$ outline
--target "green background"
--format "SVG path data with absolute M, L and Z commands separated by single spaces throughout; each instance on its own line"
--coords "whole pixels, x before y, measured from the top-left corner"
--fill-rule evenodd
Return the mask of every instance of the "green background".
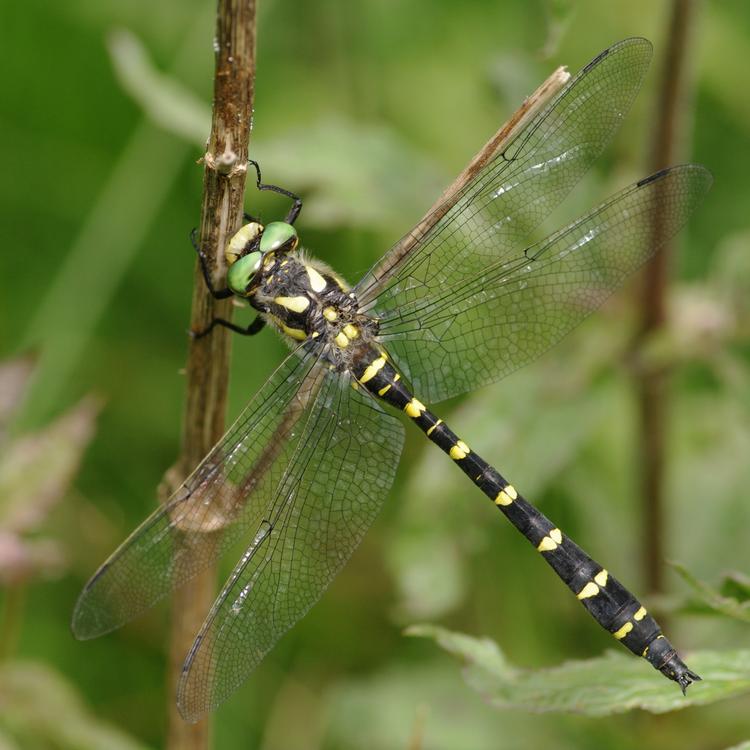
M 12 658 L 33 685 L 20 712 L 0 691 L 0 747 L 119 747 L 163 745 L 169 689 L 164 684 L 165 606 L 97 642 L 76 643 L 67 627 L 76 595 L 91 572 L 155 504 L 155 488 L 178 451 L 193 262 L 188 236 L 199 217 L 202 149 L 212 88 L 214 4 L 195 0 L 28 2 L 1 9 L 3 160 L 0 194 L 4 248 L 0 256 L 0 339 L 5 358 L 33 350 L 38 366 L 17 430 L 36 431 L 92 392 L 103 400 L 96 431 L 69 491 L 34 534 L 56 540 L 66 558 L 55 574 L 26 581 Z M 724 748 L 750 738 L 749 697 L 659 717 L 640 712 L 604 718 L 494 710 L 462 681 L 457 664 L 430 641 L 404 637 L 402 626 L 425 620 L 495 640 L 520 667 L 539 668 L 598 655 L 612 645 L 529 548 L 440 455 L 411 430 L 395 489 L 363 545 L 324 597 L 215 716 L 216 748 Z M 595 168 L 555 218 L 565 221 L 646 172 L 669 3 L 636 0 L 604 2 L 322 0 L 316 3 L 265 0 L 260 6 L 253 156 L 262 162 L 265 179 L 301 193 L 307 202 L 297 227 L 309 249 L 353 281 L 423 214 L 444 187 L 530 91 L 561 63 L 575 72 L 606 46 L 629 35 L 644 35 L 655 44 L 655 62 L 630 117 Z M 712 193 L 681 235 L 669 300 L 678 331 L 655 348 L 678 365 L 670 387 L 665 552 L 704 580 L 716 581 L 725 570 L 748 571 L 750 517 L 748 315 L 750 220 L 748 216 L 750 5 L 739 0 L 699 5 L 689 59 L 696 86 L 688 109 L 683 158 L 707 164 L 716 177 Z M 502 382 L 436 410 L 582 545 L 636 591 L 643 591 L 637 407 L 623 352 L 632 328 L 637 287 L 634 283 L 547 357 Z M 740 649 L 748 643 L 748 625 L 685 610 L 686 585 L 670 572 L 663 602 L 671 639 L 683 649 Z M 280 361 L 286 346 L 266 330 L 255 339 L 234 341 L 229 415 L 234 416 Z M 102 720 L 121 731 L 92 743 L 65 733 L 73 720 L 71 689 L 79 693 L 87 721 Z M 269 220 L 285 211 L 283 200 L 248 191 L 247 209 Z M 67 697 L 58 705 L 41 699 L 54 683 Z M 149 58 L 141 69 L 135 39 Z

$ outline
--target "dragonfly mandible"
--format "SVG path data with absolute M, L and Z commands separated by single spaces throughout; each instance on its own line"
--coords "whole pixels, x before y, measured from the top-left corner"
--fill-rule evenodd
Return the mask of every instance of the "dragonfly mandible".
M 257 310 L 259 316 L 246 328 L 218 319 L 202 335 L 218 325 L 252 336 L 269 323 L 293 349 L 185 483 L 121 545 L 85 586 L 73 614 L 73 631 L 78 638 L 91 638 L 113 630 L 145 610 L 243 539 L 246 549 L 214 603 L 186 659 L 178 689 L 178 704 L 183 717 L 193 722 L 222 702 L 238 687 L 283 634 L 309 610 L 353 552 L 377 514 L 393 482 L 404 439 L 404 425 L 394 412 L 404 413 L 524 535 L 602 627 L 684 690 L 699 677 L 685 665 L 650 613 L 606 568 L 589 556 L 425 405 L 494 382 L 539 356 L 589 314 L 658 249 L 658 244 L 679 231 L 711 185 L 711 174 L 702 166 L 690 164 L 664 169 L 622 190 L 592 211 L 537 243 L 528 243 L 531 232 L 556 207 L 602 151 L 632 103 L 650 62 L 652 47 L 647 40 L 633 37 L 608 48 L 580 71 L 431 218 L 398 242 L 353 288 L 327 266 L 301 250 L 295 223 L 303 202 L 288 190 L 263 183 L 256 163 L 258 189 L 280 192 L 294 202 L 284 220 L 265 224 L 250 219 L 227 243 L 227 288 L 214 290 L 204 264 L 206 283 L 216 297 L 241 297 Z

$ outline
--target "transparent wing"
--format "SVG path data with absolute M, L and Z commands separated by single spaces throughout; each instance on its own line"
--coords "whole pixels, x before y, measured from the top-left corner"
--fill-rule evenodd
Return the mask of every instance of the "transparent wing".
M 709 171 L 698 165 L 684 165 L 664 170 L 621 191 L 592 212 L 525 251 L 515 263 L 494 263 L 471 279 L 459 281 L 402 305 L 380 321 L 380 337 L 419 393 L 434 401 L 498 380 L 542 354 L 598 306 L 667 239 L 679 231 L 713 182 Z
M 317 398 L 309 404 L 299 424 L 300 433 L 293 453 L 267 502 L 253 541 L 238 564 L 215 603 L 185 663 L 178 693 L 178 705 L 184 718 L 193 722 L 227 698 L 279 639 L 313 605 L 349 557 L 378 512 L 393 480 L 403 443 L 403 427 L 397 419 L 385 413 L 372 397 L 351 387 L 349 374 L 339 375 L 327 371 Z
M 565 85 L 544 109 L 523 128 L 503 151 L 494 156 L 455 197 L 455 203 L 436 223 L 426 222 L 396 244 L 359 283 L 355 291 L 363 309 L 378 317 L 386 316 L 406 303 L 434 295 L 444 285 L 451 285 L 480 273 L 491 263 L 517 259 L 528 244 L 529 234 L 562 200 L 597 158 L 616 130 L 633 102 L 649 64 L 652 52 L 651 44 L 645 38 L 626 39 L 604 51 Z
M 290 438 L 309 401 L 314 397 L 323 376 L 314 356 L 292 353 L 259 391 L 225 435 L 168 501 L 141 524 L 101 567 L 84 588 L 73 611 L 72 628 L 77 638 L 93 638 L 116 628 L 143 612 L 175 587 L 183 584 L 208 565 L 243 534 L 251 537 L 264 517 L 268 498 L 278 483 L 295 446 Z

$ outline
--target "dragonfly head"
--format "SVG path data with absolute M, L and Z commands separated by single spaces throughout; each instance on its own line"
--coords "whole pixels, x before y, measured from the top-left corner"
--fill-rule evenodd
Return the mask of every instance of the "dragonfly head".
M 254 278 L 261 266 L 264 257 L 270 254 L 282 254 L 294 251 L 298 247 L 299 240 L 296 230 L 291 224 L 279 221 L 270 223 L 264 226 L 258 222 L 251 221 L 240 228 L 230 239 L 225 250 L 225 258 L 228 265 L 227 282 L 230 289 L 238 296 L 247 297 L 251 296 Z

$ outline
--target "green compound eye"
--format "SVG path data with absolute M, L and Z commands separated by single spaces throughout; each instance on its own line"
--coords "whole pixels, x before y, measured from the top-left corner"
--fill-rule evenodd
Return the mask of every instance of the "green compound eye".
M 235 261 L 229 268 L 227 274 L 227 283 L 230 289 L 236 294 L 242 296 L 246 296 L 247 288 L 261 264 L 262 253 L 255 251 Z
M 280 250 L 278 249 L 292 250 L 296 247 L 298 240 L 297 232 L 293 226 L 285 222 L 272 222 L 266 225 L 260 240 L 260 249 L 263 253 Z

